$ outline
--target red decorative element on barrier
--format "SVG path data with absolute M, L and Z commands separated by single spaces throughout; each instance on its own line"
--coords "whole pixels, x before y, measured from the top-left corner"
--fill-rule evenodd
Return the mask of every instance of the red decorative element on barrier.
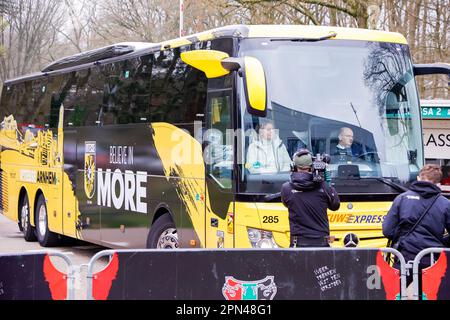
M 43 270 L 45 279 L 49 284 L 49 286 L 53 301 L 54 300 L 65 300 L 67 297 L 67 275 L 57 270 L 51 261 L 49 255 L 46 255 L 44 259 Z
M 431 266 L 422 270 L 422 290 L 425 295 L 427 300 L 437 300 L 437 296 L 442 279 L 445 275 L 447 268 L 447 258 L 445 252 L 441 252 L 440 256 L 434 265 Z
M 390 266 L 384 259 L 382 255 L 382 251 L 378 251 L 376 259 L 377 266 L 378 266 L 381 277 L 386 293 L 386 300 L 396 300 L 400 295 L 400 271 Z
M 94 300 L 107 300 L 112 284 L 112 283 L 116 278 L 119 267 L 119 261 L 117 253 L 114 253 L 112 259 L 105 269 L 93 275 L 92 284 L 92 293 Z
M 242 287 L 240 283 L 236 281 L 233 277 L 227 277 L 224 286 L 222 290 L 224 295 L 227 300 L 243 300 L 242 297 L 243 293 L 242 292 Z

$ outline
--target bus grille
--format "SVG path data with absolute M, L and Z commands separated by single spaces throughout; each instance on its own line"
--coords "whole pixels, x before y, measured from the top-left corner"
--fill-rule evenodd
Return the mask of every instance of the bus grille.
M 8 210 L 8 188 L 7 177 L 6 173 L 2 170 L 0 170 L 0 209 L 1 213 L 5 214 Z

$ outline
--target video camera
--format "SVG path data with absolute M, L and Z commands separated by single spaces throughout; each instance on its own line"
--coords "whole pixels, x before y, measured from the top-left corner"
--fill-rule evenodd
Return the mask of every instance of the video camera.
M 325 182 L 326 181 L 330 181 L 330 178 L 326 169 L 328 164 L 330 163 L 331 159 L 330 155 L 326 154 L 320 155 L 322 154 L 318 154 L 314 157 L 313 155 L 312 160 L 313 160 L 312 167 L 313 181 L 319 183 Z
M 304 156 L 305 155 L 309 155 L 312 162 L 309 161 L 308 168 L 310 165 L 313 177 L 313 181 L 317 183 L 328 182 L 332 181 L 327 170 L 327 165 L 330 163 L 331 159 L 330 155 L 326 154 L 318 154 L 314 157 L 308 149 L 299 149 L 293 156 L 294 163 L 291 169 L 294 173 L 297 169 L 295 162 L 295 158 Z M 305 162 L 303 166 L 307 165 Z

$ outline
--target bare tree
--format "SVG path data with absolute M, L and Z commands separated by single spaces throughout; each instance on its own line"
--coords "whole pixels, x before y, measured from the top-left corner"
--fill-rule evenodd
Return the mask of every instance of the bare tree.
M 92 48 L 92 42 L 96 35 L 95 28 L 95 23 L 97 18 L 98 6 L 98 2 L 89 0 L 64 0 L 64 4 L 66 8 L 67 14 L 66 24 L 59 27 L 57 31 L 63 36 L 78 53 Z
M 0 76 L 2 80 L 16 76 L 36 71 L 47 61 L 45 57 L 57 40 L 57 32 L 55 28 L 63 23 L 63 8 L 62 3 L 58 0 L 11 0 L 11 6 L 5 11 L 4 18 L 7 24 L 2 32 L 1 39 L 1 45 L 7 48 L 6 52 L 0 59 Z
M 178 9 L 179 0 L 124 0 L 118 1 L 96 0 L 0 0 L 0 13 L 3 19 L 0 24 L 1 44 L 7 50 L 0 60 L 0 75 L 2 79 L 36 70 L 45 62 L 67 55 L 116 42 L 129 41 L 140 41 L 159 42 L 177 37 L 179 24 Z M 184 28 L 187 35 L 226 25 L 237 24 L 301 24 L 330 25 L 346 27 L 359 27 L 399 32 L 407 38 L 415 62 L 449 61 L 449 44 L 450 0 L 274 0 L 185 0 L 185 23 Z M 418 84 L 423 97 L 448 98 L 448 77 L 431 76 L 419 78 Z
M 282 0 L 278 1 L 272 0 L 235 0 L 231 3 L 249 8 L 253 8 L 257 6 L 266 6 L 264 5 L 283 7 L 282 11 L 290 9 L 295 11 L 299 14 L 308 17 L 313 24 L 318 24 L 324 20 L 332 20 L 336 24 L 344 19 L 337 19 L 337 15 L 346 16 L 352 18 L 345 23 L 367 29 L 368 25 L 369 14 L 368 7 L 374 3 L 377 5 L 379 1 L 353 0 Z M 331 12 L 331 16 L 327 15 Z
M 100 11 L 96 29 L 99 34 L 106 39 L 116 39 L 122 41 L 142 41 L 155 42 L 176 37 L 178 34 L 176 26 L 178 19 L 178 1 L 169 1 L 163 2 L 156 0 L 123 0 L 121 1 L 101 1 L 99 5 Z

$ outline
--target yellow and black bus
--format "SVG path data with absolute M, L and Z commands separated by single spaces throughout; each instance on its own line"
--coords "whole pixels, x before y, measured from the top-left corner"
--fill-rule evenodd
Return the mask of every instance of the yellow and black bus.
M 287 247 L 289 243 L 288 212 L 276 195 L 284 182 L 290 179 L 290 159 L 296 150 L 305 146 L 315 154 L 330 154 L 331 181 L 341 196 L 341 210 L 329 214 L 332 235 L 336 237 L 335 246 L 341 246 L 345 235 L 352 232 L 360 238 L 362 246 L 382 246 L 386 243 L 381 232 L 381 223 L 394 198 L 415 179 L 424 161 L 419 101 L 414 75 L 442 71 L 445 67 L 413 66 L 405 38 L 397 33 L 333 27 L 298 26 L 239 25 L 225 27 L 161 43 L 123 43 L 83 53 L 56 61 L 38 73 L 6 81 L 3 87 L 0 110 L 2 122 L 0 133 L 0 208 L 2 213 L 17 222 L 27 242 L 37 240 L 43 246 L 54 246 L 65 237 L 76 238 L 110 247 L 151 248 L 202 247 L 206 248 Z M 351 140 L 351 154 L 336 153 L 344 137 Z

